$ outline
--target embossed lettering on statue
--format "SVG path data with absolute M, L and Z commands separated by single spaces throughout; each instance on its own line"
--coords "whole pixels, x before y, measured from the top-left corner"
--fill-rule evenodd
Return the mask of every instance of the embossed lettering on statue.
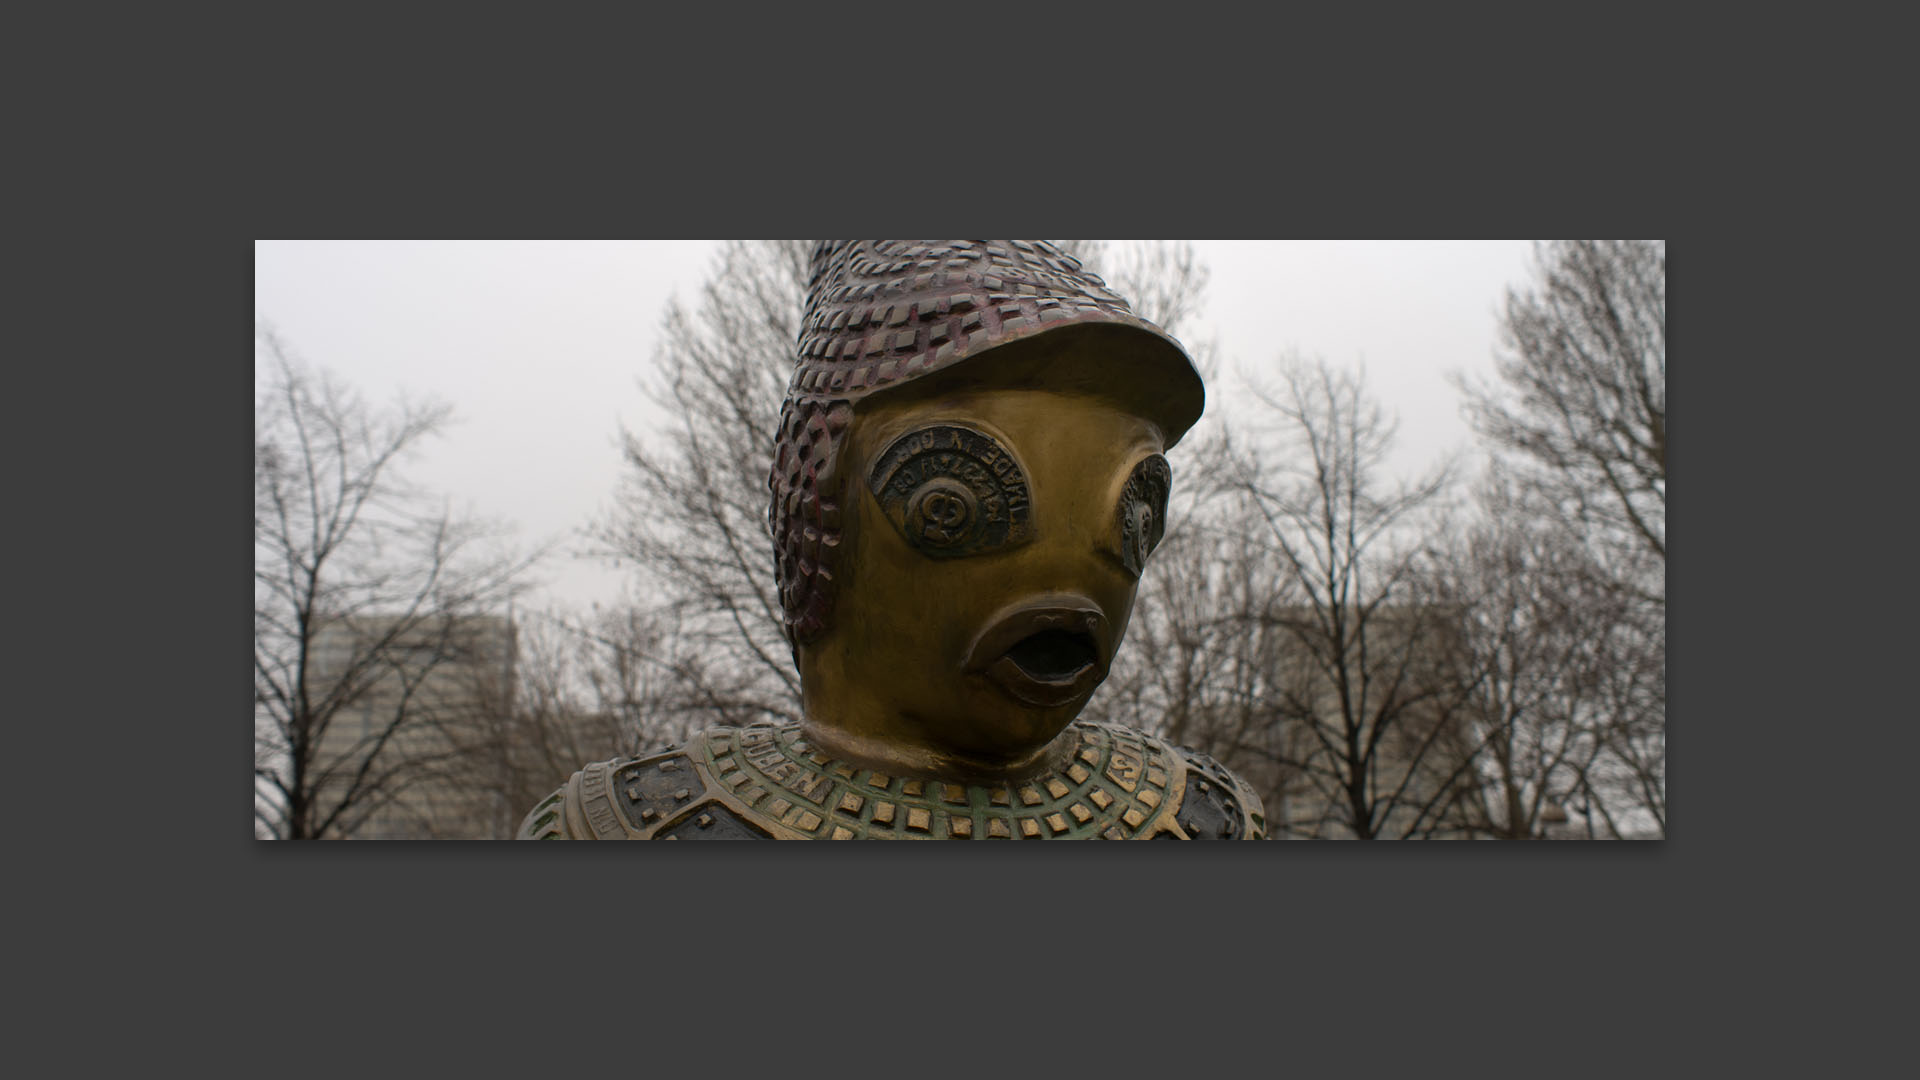
M 987 433 L 959 425 L 945 424 L 913 430 L 895 439 L 879 457 L 869 478 L 869 487 L 896 528 L 917 549 L 934 558 L 954 558 L 1016 547 L 1031 538 L 1029 489 L 1024 472 L 1009 450 Z

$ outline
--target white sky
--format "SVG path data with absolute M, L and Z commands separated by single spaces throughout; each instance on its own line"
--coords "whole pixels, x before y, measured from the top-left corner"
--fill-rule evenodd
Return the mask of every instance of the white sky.
M 513 523 L 526 544 L 560 538 L 563 552 L 581 547 L 570 537 L 609 502 L 620 475 L 618 426 L 640 428 L 649 408 L 635 381 L 653 361 L 663 307 L 671 295 L 693 299 L 718 247 L 711 241 L 256 241 L 255 317 L 272 325 L 297 353 L 383 403 L 403 391 L 452 402 L 457 423 L 418 458 L 407 474 L 472 514 Z M 1209 387 L 1208 408 L 1237 415 L 1235 368 L 1256 372 L 1289 348 L 1345 366 L 1364 364 L 1373 394 L 1401 420 L 1396 469 L 1409 473 L 1443 453 L 1472 446 L 1448 372 L 1489 373 L 1496 339 L 1495 314 L 1506 286 L 1524 283 L 1531 247 L 1525 241 L 1407 242 L 1195 241 L 1211 273 L 1207 308 L 1183 338 L 1216 340 L 1222 377 Z M 583 606 L 619 594 L 619 573 L 563 554 L 549 565 L 530 605 Z

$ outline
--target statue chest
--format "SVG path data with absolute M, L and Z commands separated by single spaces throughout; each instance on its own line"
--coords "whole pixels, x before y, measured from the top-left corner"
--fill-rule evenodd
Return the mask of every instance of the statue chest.
M 1006 785 L 963 784 L 892 775 L 842 762 L 812 746 L 795 724 L 712 729 L 673 750 L 590 765 L 530 815 L 521 835 L 526 838 L 681 839 L 1119 839 L 1253 837 L 1262 829 L 1257 799 L 1216 764 L 1129 729 L 1081 721 L 1070 729 L 1076 741 L 1065 766 L 1048 775 Z

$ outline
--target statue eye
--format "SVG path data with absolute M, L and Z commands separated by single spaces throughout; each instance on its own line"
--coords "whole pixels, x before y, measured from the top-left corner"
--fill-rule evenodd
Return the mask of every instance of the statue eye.
M 867 482 L 883 511 L 912 546 L 933 558 L 955 558 L 1011 547 L 1031 539 L 1029 485 L 1022 469 L 1011 453 L 990 436 L 970 428 L 950 424 L 927 427 L 899 436 L 876 460 Z
M 1163 456 L 1156 454 L 1142 461 L 1133 469 L 1123 489 L 1116 514 L 1117 545 L 1122 561 L 1130 573 L 1137 577 L 1141 574 L 1147 559 L 1164 535 L 1166 510 L 1171 480 L 1170 467 Z

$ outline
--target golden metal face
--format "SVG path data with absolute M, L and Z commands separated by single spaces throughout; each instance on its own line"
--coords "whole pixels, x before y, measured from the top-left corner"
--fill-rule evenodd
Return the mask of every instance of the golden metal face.
M 1131 612 L 1141 562 L 1162 533 L 1167 484 L 1161 429 L 1108 397 L 1075 389 L 960 384 L 866 401 L 855 415 L 840 481 L 849 519 L 839 557 L 845 570 L 830 631 L 799 649 L 808 736 L 839 754 L 908 774 L 1014 776 L 1050 767 L 1056 740 L 1105 677 Z

